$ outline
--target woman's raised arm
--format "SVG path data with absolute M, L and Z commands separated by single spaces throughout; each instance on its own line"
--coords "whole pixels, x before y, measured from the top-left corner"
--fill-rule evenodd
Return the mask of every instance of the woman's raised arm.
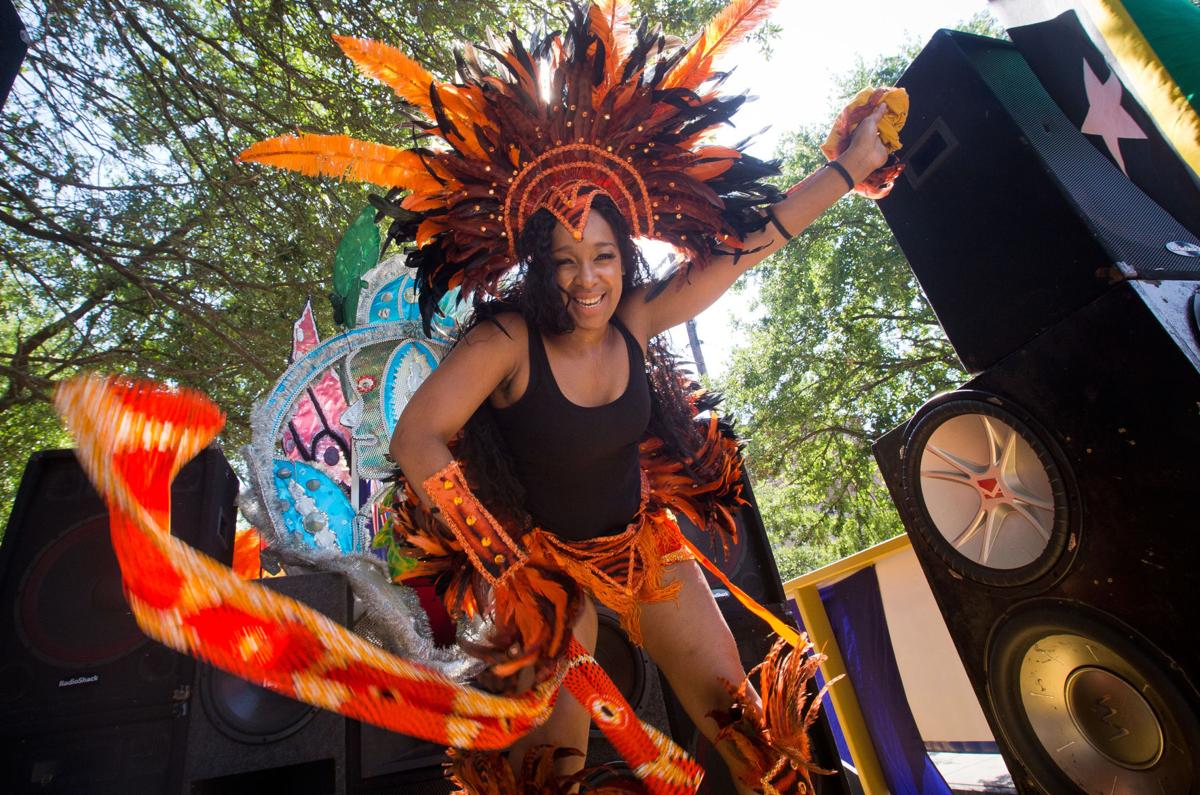
M 785 245 L 788 239 L 778 227 L 782 227 L 791 236 L 798 235 L 850 189 L 846 178 L 832 167 L 822 167 L 792 189 L 787 197 L 770 208 L 776 222 L 770 222 L 762 230 L 747 237 L 744 248 L 748 253 L 737 257 L 725 254 L 714 256 L 705 269 L 694 269 L 687 274 L 685 266 L 642 288 L 622 302 L 622 318 L 638 327 L 649 337 L 691 319 L 713 303 L 746 271 Z M 888 154 L 878 135 L 878 123 L 887 109 L 882 103 L 854 132 L 849 148 L 836 160 L 856 184 L 885 163 Z

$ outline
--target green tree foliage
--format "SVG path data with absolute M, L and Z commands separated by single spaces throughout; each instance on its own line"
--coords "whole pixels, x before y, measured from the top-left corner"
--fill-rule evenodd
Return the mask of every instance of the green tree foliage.
M 719 384 L 747 439 L 756 493 L 785 580 L 894 536 L 904 530 L 871 454 L 870 442 L 908 418 L 928 397 L 958 385 L 966 378 L 876 204 L 857 197 L 844 198 L 785 249 L 747 275 L 746 282 L 758 291 L 752 319 L 741 323 L 748 342 L 734 351 L 731 366 Z M 913 42 L 902 52 L 858 67 L 839 81 L 835 112 L 863 86 L 893 84 L 922 46 Z M 782 146 L 785 185 L 793 184 L 826 162 L 819 148 L 829 124 L 793 133 Z M 979 34 L 1003 36 L 993 20 L 985 14 L 959 26 Z
M 6 451 L 0 459 L 0 523 L 7 514 L 24 463 L 32 451 L 67 443 L 47 403 L 56 382 L 82 369 L 129 373 L 202 388 L 228 412 L 225 448 L 235 449 L 247 440 L 249 408 L 285 366 L 293 322 L 308 296 L 323 296 L 329 290 L 330 264 L 342 233 L 366 203 L 368 187 L 313 180 L 235 161 L 237 153 L 252 142 L 298 128 L 399 144 L 411 141 L 415 128 L 388 88 L 360 76 L 330 38 L 331 32 L 370 37 L 396 44 L 445 79 L 451 76 L 459 42 L 484 40 L 486 28 L 529 32 L 564 17 L 565 0 L 473 2 L 323 3 L 249 0 L 227 3 L 210 0 L 19 0 L 18 9 L 33 43 L 0 120 L 0 257 L 4 270 L 0 296 L 0 427 Z M 677 35 L 690 32 L 722 4 L 720 0 L 642 0 L 634 5 Z M 326 334 L 333 328 L 328 305 L 314 302 Z

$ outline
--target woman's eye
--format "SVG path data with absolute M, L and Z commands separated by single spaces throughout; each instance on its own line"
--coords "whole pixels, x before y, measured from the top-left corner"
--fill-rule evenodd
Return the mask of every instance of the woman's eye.
M 605 252 L 597 255 L 597 259 L 611 259 L 615 256 L 610 252 Z
M 554 263 L 556 267 L 561 267 L 572 264 L 570 260 L 559 260 Z

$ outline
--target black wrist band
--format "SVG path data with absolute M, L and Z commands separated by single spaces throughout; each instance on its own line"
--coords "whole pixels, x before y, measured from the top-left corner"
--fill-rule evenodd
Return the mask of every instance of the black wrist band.
M 773 211 L 773 207 L 767 206 L 765 210 L 767 217 L 772 225 L 776 228 L 786 241 L 790 241 L 794 236 L 786 229 L 778 219 Z
M 840 174 L 845 181 L 849 190 L 853 190 L 856 184 L 846 168 L 836 160 L 831 160 L 825 164 Z

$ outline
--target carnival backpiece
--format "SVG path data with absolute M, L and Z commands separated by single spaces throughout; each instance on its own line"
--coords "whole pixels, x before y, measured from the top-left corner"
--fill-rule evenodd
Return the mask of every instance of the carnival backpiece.
M 380 239 L 374 207 L 367 207 L 348 229 L 335 255 L 331 302 L 347 328 L 321 342 L 310 302 L 294 324 L 289 366 L 252 414 L 252 442 L 242 450 L 249 479 L 238 500 L 242 513 L 262 537 L 269 556 L 291 567 L 335 569 L 348 575 L 364 610 L 354 625 L 357 632 L 406 657 L 425 660 L 460 681 L 481 667 L 455 647 L 438 648 L 418 594 L 389 582 L 407 564 L 387 548 L 376 554 L 372 543 L 379 520 L 376 512 L 384 481 L 392 476 L 392 466 L 385 458 L 388 442 L 400 413 L 411 395 L 444 355 L 456 326 L 455 292 L 446 296 L 431 338 L 423 334 L 416 304 L 414 275 L 397 253 L 380 260 Z

